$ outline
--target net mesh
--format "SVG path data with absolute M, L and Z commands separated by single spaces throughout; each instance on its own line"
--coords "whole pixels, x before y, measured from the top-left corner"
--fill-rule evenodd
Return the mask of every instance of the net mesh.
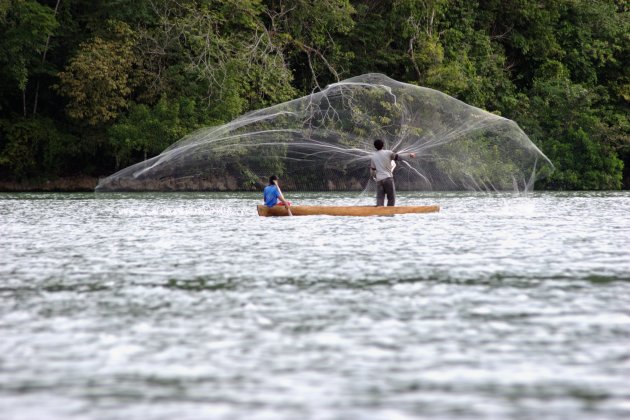
M 281 176 L 284 191 L 351 190 L 366 190 L 374 188 L 369 171 L 374 139 L 380 138 L 385 142 L 385 148 L 400 153 L 414 152 L 416 157 L 398 163 L 394 172 L 397 189 L 421 191 L 467 190 L 531 192 L 536 179 L 551 172 L 553 165 L 518 126 L 515 122 L 466 104 L 436 90 L 398 82 L 380 74 L 367 74 L 330 85 L 320 92 L 244 115 L 224 125 L 200 129 L 181 139 L 155 157 L 126 168 L 100 181 L 96 191 L 245 190 L 258 188 L 272 173 Z

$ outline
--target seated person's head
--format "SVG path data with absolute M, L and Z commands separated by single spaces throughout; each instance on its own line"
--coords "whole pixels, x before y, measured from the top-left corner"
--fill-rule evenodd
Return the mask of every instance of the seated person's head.
M 280 179 L 275 175 L 273 175 L 269 177 L 269 185 L 274 185 L 276 180 Z

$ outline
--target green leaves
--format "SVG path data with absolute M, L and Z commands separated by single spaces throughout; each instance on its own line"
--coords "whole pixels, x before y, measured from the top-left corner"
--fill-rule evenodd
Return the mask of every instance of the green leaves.
M 90 162 L 96 153 L 113 158 L 103 160 L 101 171 L 110 173 L 116 164 L 124 165 L 154 154 L 196 126 L 226 122 L 246 112 L 290 100 L 343 78 L 370 72 L 382 72 L 398 80 L 438 89 L 466 102 L 516 120 L 559 168 L 544 186 L 551 188 L 618 188 L 623 158 L 630 166 L 630 75 L 628 71 L 630 24 L 627 7 L 617 0 L 282 0 L 215 0 L 115 1 L 62 0 L 55 15 L 56 1 L 0 0 L 0 117 L 4 122 L 0 145 L 5 173 L 28 177 L 44 171 L 69 171 L 72 162 Z M 51 122 L 64 141 L 34 141 Z M 391 116 L 385 111 L 368 122 L 386 127 Z M 355 130 L 359 136 L 368 120 L 363 118 Z M 63 159 L 79 154 L 82 158 L 63 163 Z M 26 122 L 35 112 L 45 118 Z M 58 153 L 62 143 L 72 153 Z M 46 160 L 47 147 L 56 158 Z
M 59 94 L 67 98 L 66 112 L 71 118 L 94 126 L 107 122 L 116 118 L 120 110 L 128 107 L 128 97 L 132 91 L 129 79 L 129 74 L 134 62 L 132 51 L 134 34 L 126 23 L 118 21 L 108 21 L 107 38 L 96 36 L 89 41 L 81 44 L 79 49 L 64 70 L 58 74 L 59 82 L 55 87 Z
M 192 100 L 184 98 L 170 100 L 164 95 L 153 108 L 143 104 L 132 105 L 127 115 L 121 119 L 108 130 L 109 137 L 113 148 L 118 168 L 132 163 L 133 156 L 139 156 L 145 160 L 150 156 L 155 156 L 171 144 L 187 134 L 202 126 L 210 123 L 198 109 L 196 103 Z
M 20 179 L 45 175 L 55 175 L 64 170 L 68 169 L 68 163 L 76 156 L 78 151 L 74 146 L 72 137 L 60 131 L 53 120 L 38 116 L 37 118 L 17 118 L 11 121 L 5 120 L 0 120 L 0 136 L 3 140 L 0 150 L 0 176 L 10 174 L 15 179 Z
M 15 90 L 25 91 L 30 77 L 41 65 L 43 53 L 45 49 L 48 36 L 52 34 L 58 26 L 53 14 L 53 10 L 32 0 L 13 0 L 2 2 L 0 9 L 0 76 L 3 81 L 0 91 L 1 98 Z

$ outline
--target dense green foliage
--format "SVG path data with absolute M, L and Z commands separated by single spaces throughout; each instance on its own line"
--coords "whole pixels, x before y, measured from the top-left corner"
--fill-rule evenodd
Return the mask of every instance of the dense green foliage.
M 197 127 L 224 123 L 245 112 L 296 98 L 334 81 L 364 73 L 381 72 L 397 80 L 439 89 L 465 102 L 514 119 L 552 161 L 558 170 L 539 187 L 558 189 L 621 189 L 630 185 L 630 120 L 630 9 L 623 0 L 161 0 L 0 0 L 0 178 L 7 180 L 78 175 L 100 176 L 153 155 Z

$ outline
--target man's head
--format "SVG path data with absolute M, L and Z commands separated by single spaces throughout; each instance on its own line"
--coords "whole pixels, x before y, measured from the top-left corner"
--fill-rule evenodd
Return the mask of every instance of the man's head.
M 269 185 L 274 185 L 276 180 L 280 179 L 275 175 L 273 175 L 269 177 Z
M 374 147 L 378 150 L 382 150 L 384 146 L 384 142 L 380 139 L 376 139 L 374 142 Z

